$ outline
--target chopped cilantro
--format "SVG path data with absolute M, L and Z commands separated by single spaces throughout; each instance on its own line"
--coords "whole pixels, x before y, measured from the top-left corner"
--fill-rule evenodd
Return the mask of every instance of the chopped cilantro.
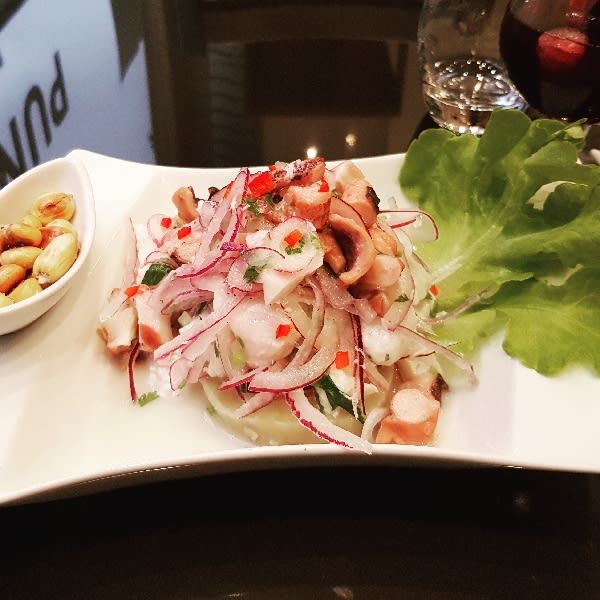
M 397 297 L 395 301 L 398 302 L 407 302 L 409 299 L 407 295 L 403 293 Z
M 304 236 L 298 240 L 293 246 L 286 246 L 285 249 L 286 254 L 291 255 L 296 254 L 300 254 L 305 244 L 305 240 Z
M 310 240 L 312 244 L 316 249 L 320 250 L 322 249 L 322 245 L 317 235 L 311 234 L 310 236 Z
M 251 282 L 256 281 L 265 265 L 250 265 L 246 270 L 243 277 L 246 281 Z
M 323 375 L 314 385 L 323 389 L 333 409 L 334 408 L 339 407 L 354 416 L 354 412 L 351 398 L 340 390 L 335 384 L 329 375 Z M 364 417 L 360 412 L 360 407 L 358 410 L 358 421 L 364 424 Z
M 272 193 L 268 193 L 263 196 L 263 200 L 272 208 L 276 207 L 275 206 L 275 202 L 273 198 L 273 194 Z
M 261 211 L 260 210 L 257 200 L 253 198 L 249 197 L 243 199 L 247 209 L 251 214 L 255 216 L 259 216 Z
M 204 301 L 200 303 L 197 309 L 195 314 L 198 316 L 202 313 L 209 303 L 206 301 Z
M 149 266 L 144 275 L 141 283 L 145 285 L 151 286 L 156 285 L 161 282 L 164 277 L 171 271 L 172 271 L 173 267 L 165 263 L 157 262 L 158 263 L 153 263 Z
M 138 397 L 138 403 L 140 406 L 144 406 L 150 402 L 160 397 L 157 391 L 151 391 L 149 392 L 144 393 Z

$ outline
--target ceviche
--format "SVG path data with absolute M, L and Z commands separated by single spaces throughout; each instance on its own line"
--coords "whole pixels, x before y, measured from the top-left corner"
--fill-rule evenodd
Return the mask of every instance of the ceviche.
M 113 290 L 100 318 L 99 330 L 110 353 L 127 355 L 132 400 L 142 404 L 158 395 L 150 389 L 139 395 L 135 383 L 135 362 L 142 358 L 168 371 L 171 387 L 175 392 L 184 386 L 199 385 L 207 398 L 212 412 L 256 444 L 287 444 L 322 441 L 370 452 L 373 443 L 432 444 L 443 395 L 448 388 L 446 368 L 474 379 L 472 366 L 449 348 L 435 341 L 434 328 L 443 315 L 434 315 L 437 289 L 426 266 L 413 250 L 414 238 L 434 240 L 438 234 L 434 220 L 421 210 L 400 209 L 393 199 L 380 199 L 357 165 L 349 160 L 330 167 L 322 157 L 275 164 L 254 173 L 243 167 L 225 188 L 209 188 L 204 199 L 190 186 L 173 190 L 171 212 L 149 215 L 146 223 L 132 223 L 135 244 L 127 263 L 123 287 Z

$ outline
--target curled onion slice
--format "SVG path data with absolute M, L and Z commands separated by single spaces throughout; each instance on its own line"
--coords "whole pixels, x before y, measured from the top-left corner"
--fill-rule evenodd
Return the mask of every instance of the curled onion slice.
M 260 392 L 253 395 L 248 399 L 245 399 L 244 403 L 234 411 L 234 415 L 238 418 L 242 418 L 254 413 L 272 402 L 276 396 L 272 393 L 268 392 Z
M 397 330 L 403 334 L 407 340 L 411 341 L 419 349 L 418 353 L 423 356 L 434 353 L 445 358 L 456 366 L 465 373 L 471 383 L 476 383 L 476 378 L 473 366 L 461 356 L 446 347 L 427 338 L 415 331 L 404 326 L 400 326 Z
M 262 391 L 277 392 L 288 392 L 297 389 L 309 386 L 321 377 L 327 370 L 335 360 L 335 351 L 333 348 L 323 347 L 316 352 L 307 362 L 301 365 L 274 372 L 269 370 L 258 373 L 249 383 L 249 390 L 256 392 Z
M 358 450 L 370 454 L 372 453 L 372 446 L 368 441 L 332 423 L 327 417 L 311 404 L 303 390 L 297 389 L 286 394 L 286 400 L 293 414 L 301 425 L 305 427 L 320 438 L 324 440 L 344 447 Z
M 379 219 L 388 224 L 394 230 L 402 229 L 415 244 L 437 240 L 439 236 L 439 232 L 437 224 L 431 215 L 421 210 L 415 209 L 405 209 L 401 210 L 383 210 L 379 212 Z

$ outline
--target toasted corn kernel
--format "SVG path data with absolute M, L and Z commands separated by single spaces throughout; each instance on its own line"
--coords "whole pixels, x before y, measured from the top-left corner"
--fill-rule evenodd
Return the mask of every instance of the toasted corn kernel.
M 64 233 L 51 240 L 49 244 L 44 248 L 33 264 L 32 273 L 42 287 L 52 284 L 64 275 L 74 263 L 76 259 L 78 251 L 78 246 L 77 239 L 72 233 Z
M 69 221 L 62 219 L 57 219 L 50 222 L 48 225 L 41 228 L 42 236 L 42 240 L 40 244 L 40 248 L 45 248 L 50 242 L 53 239 L 64 233 L 72 233 L 77 239 L 77 232 L 73 225 Z
M 42 239 L 42 234 L 40 229 L 21 223 L 13 223 L 8 226 L 7 236 L 6 239 L 8 247 L 23 245 L 39 246 Z
M 36 279 L 32 277 L 29 277 L 18 284 L 7 296 L 14 302 L 18 302 L 33 296 L 42 291 L 42 287 Z
M 2 308 L 14 304 L 14 301 L 6 295 L 4 293 L 0 293 L 0 308 Z
M 8 247 L 8 243 L 7 239 L 8 235 L 8 225 L 0 225 L 0 252 L 4 250 L 4 249 Z
M 42 250 L 35 246 L 19 246 L 17 247 L 11 248 L 0 253 L 0 265 L 16 264 L 21 266 L 28 270 L 31 269 L 35 260 Z
M 23 217 L 20 221 L 22 223 L 39 229 L 42 225 L 42 223 L 39 217 L 31 213 L 29 213 Z
M 63 218 L 54 219 L 45 226 L 53 229 L 58 229 L 65 233 L 72 233 L 77 236 L 77 231 L 75 227 L 71 221 Z
M 31 213 L 39 217 L 43 225 L 47 225 L 51 221 L 58 218 L 70 220 L 73 216 L 75 211 L 75 203 L 72 195 L 61 192 L 52 192 L 38 197 L 34 202 L 31 209 Z
M 25 278 L 26 274 L 26 269 L 20 265 L 12 264 L 0 266 L 0 292 L 5 294 L 9 292 Z

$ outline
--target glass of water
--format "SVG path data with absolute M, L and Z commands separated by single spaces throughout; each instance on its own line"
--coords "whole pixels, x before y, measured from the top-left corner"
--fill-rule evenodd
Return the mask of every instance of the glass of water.
M 468 133 L 481 135 L 494 108 L 526 109 L 527 104 L 508 76 L 499 51 L 499 34 L 501 22 L 506 9 L 507 0 L 424 0 L 418 28 L 418 55 L 425 103 L 433 120 L 439 125 L 459 134 Z

